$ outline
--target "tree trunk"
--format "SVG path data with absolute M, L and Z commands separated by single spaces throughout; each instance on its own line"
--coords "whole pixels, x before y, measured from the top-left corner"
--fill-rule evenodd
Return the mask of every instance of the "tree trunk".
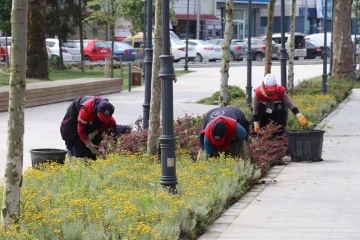
M 115 26 L 111 24 L 110 25 L 110 34 L 112 39 L 111 40 L 111 62 L 110 66 L 111 68 L 111 72 L 110 77 L 113 78 L 114 76 L 114 69 L 113 65 L 114 61 L 114 46 Z
M 272 42 L 273 26 L 274 10 L 275 4 L 275 0 L 270 0 L 268 7 L 267 29 L 266 34 L 266 45 L 265 64 L 265 75 L 269 73 L 271 73 L 272 61 Z
M 351 18 L 352 0 L 334 0 L 334 17 L 333 46 L 333 50 L 334 58 L 333 67 L 332 78 L 339 79 L 354 79 L 355 75 L 353 65 L 353 53 L 354 49 L 352 44 L 351 33 Z
M 48 66 L 48 58 L 45 40 L 46 39 L 45 34 L 45 10 L 46 0 L 29 0 L 28 19 L 28 28 L 27 51 L 27 70 L 26 74 L 28 78 L 45 79 L 49 79 Z
M 290 50 L 289 54 L 288 71 L 288 84 L 287 89 L 289 90 L 293 89 L 294 85 L 294 62 L 295 42 L 295 28 L 296 0 L 292 0 L 291 20 L 290 31 Z
M 57 31 L 57 35 L 59 43 L 59 55 L 60 65 L 59 67 L 62 71 L 64 68 L 63 56 L 62 47 L 62 34 L 60 22 L 59 9 L 59 4 L 58 0 L 55 0 L 55 9 L 56 19 Z
M 79 29 L 80 45 L 81 63 L 81 71 L 84 72 L 84 55 L 83 38 L 84 40 L 83 31 L 83 24 L 82 19 L 83 11 L 82 4 L 82 0 L 79 0 L 78 3 L 79 7 L 78 5 L 80 11 L 78 17 L 79 15 Z
M 159 76 L 160 66 L 160 57 L 162 50 L 162 15 L 161 0 L 156 0 L 155 5 L 155 21 L 154 38 L 153 61 L 152 71 L 151 92 L 150 114 L 149 117 L 149 132 L 147 146 L 147 152 L 152 155 L 158 154 L 157 153 L 159 142 L 160 117 L 161 99 L 161 80 Z
M 227 93 L 228 87 L 229 70 L 230 66 L 229 64 L 230 60 L 230 46 L 233 34 L 233 18 L 234 0 L 226 0 L 226 5 L 225 9 L 226 13 L 226 19 L 224 37 L 224 44 L 222 47 L 222 61 L 221 68 L 220 73 L 221 71 L 220 93 L 220 98 L 219 100 L 222 107 L 227 105 L 229 104 L 228 95 L 228 91 Z
M 9 116 L 8 120 L 7 159 L 5 167 L 4 186 L 1 221 L 3 228 L 18 222 L 20 214 L 20 191 L 22 183 L 23 157 L 24 116 L 24 115 L 26 80 L 26 60 L 27 56 L 26 47 L 27 25 L 27 0 L 13 0 L 11 19 L 12 29 L 11 61 L 10 78 L 9 106 L 8 110 Z

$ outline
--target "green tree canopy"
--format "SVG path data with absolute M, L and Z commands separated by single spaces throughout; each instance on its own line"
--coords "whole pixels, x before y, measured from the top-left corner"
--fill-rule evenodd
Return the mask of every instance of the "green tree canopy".
M 0 0 L 0 30 L 8 33 L 8 35 L 11 31 L 11 16 L 12 0 Z

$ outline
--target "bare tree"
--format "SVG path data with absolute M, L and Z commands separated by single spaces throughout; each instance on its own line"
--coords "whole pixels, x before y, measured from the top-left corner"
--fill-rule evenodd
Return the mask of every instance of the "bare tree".
M 287 85 L 288 90 L 289 90 L 293 89 L 294 85 L 294 62 L 295 42 L 295 28 L 296 0 L 292 0 L 291 18 L 290 33 L 290 50 L 288 66 L 288 87 Z
M 158 147 L 160 123 L 161 94 L 161 79 L 159 78 L 160 64 L 160 57 L 162 49 L 162 17 L 161 0 L 156 0 L 155 5 L 155 19 L 154 42 L 152 74 L 151 91 L 152 91 L 151 96 L 149 124 L 149 132 L 147 146 L 147 153 L 154 155 L 157 153 Z
M 333 67 L 332 78 L 339 79 L 354 79 L 355 75 L 353 67 L 353 52 L 354 50 L 351 37 L 351 18 L 352 0 L 334 0 L 334 20 L 333 24 L 334 29 L 333 34 L 333 50 L 334 58 Z
M 11 59 L 10 78 L 9 106 L 8 109 L 9 117 L 8 122 L 7 159 L 5 168 L 4 185 L 1 221 L 2 225 L 4 228 L 14 223 L 17 223 L 20 215 L 20 193 L 22 182 L 23 158 L 24 115 L 26 80 L 27 46 L 27 14 L 28 0 L 13 0 L 11 17 L 12 29 Z
M 275 4 L 275 0 L 270 0 L 268 7 L 267 29 L 266 34 L 266 45 L 265 64 L 265 75 L 269 73 L 271 73 L 272 61 L 272 42 L 273 26 L 274 10 Z
M 234 0 L 226 0 L 226 4 L 225 8 L 226 14 L 226 20 L 224 34 L 224 44 L 222 47 L 222 61 L 221 68 L 220 73 L 221 71 L 220 92 L 220 97 L 219 101 L 221 106 L 226 106 L 229 104 L 228 95 L 228 84 L 229 72 L 230 64 L 229 66 L 230 58 L 230 46 L 233 35 L 233 18 Z

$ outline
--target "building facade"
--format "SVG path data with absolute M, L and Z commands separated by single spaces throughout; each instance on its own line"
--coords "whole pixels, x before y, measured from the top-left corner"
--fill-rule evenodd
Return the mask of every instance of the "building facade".
M 197 34 L 197 21 L 198 15 L 200 19 L 199 38 L 205 40 L 219 38 L 223 38 L 225 22 L 221 20 L 225 18 L 225 6 L 226 0 L 189 0 L 189 38 L 196 38 Z M 248 0 L 234 0 L 234 14 L 233 37 L 235 39 L 245 39 L 248 35 Z M 180 0 L 175 2 L 173 8 L 175 12 L 175 17 L 178 23 L 174 23 L 174 30 L 180 38 L 186 38 L 187 5 L 187 0 Z M 267 9 L 267 7 L 269 0 L 252 0 L 252 9 L 251 13 L 252 17 L 252 23 L 251 36 L 259 36 L 261 33 L 261 9 Z

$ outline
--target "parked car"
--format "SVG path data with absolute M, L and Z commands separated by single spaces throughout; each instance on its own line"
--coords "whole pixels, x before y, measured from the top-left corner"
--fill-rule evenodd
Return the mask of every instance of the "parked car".
M 185 59 L 186 53 L 186 44 L 180 40 L 174 39 L 170 39 L 171 45 L 171 50 L 172 54 L 174 57 L 174 62 L 178 62 L 183 59 Z M 188 61 L 195 61 L 196 57 L 196 50 L 194 47 L 190 46 L 188 46 Z
M 98 40 L 94 39 L 85 39 L 87 40 L 83 40 L 84 54 L 84 60 L 87 61 L 93 62 L 100 61 L 104 61 L 107 57 L 111 56 L 111 50 L 110 48 L 105 41 Z M 75 40 L 74 42 L 76 46 L 80 48 L 80 42 L 79 40 Z
M 245 57 L 246 59 L 247 51 L 247 45 L 243 40 L 233 39 L 231 40 L 230 51 L 230 60 L 233 61 L 238 60 L 242 61 Z M 208 42 L 214 45 L 220 46 L 221 47 L 224 43 L 224 39 L 215 39 L 211 40 L 208 40 Z
M 6 38 L 4 37 L 0 37 L 0 61 L 6 61 Z M 11 37 L 8 37 L 7 40 L 7 46 L 8 56 L 10 56 Z
M 251 46 L 253 54 L 253 60 L 260 61 L 262 61 L 266 54 L 266 37 L 262 37 L 264 38 L 251 38 Z M 275 42 L 273 40 L 272 43 L 272 59 L 278 59 L 279 57 L 279 48 Z
M 120 57 L 122 61 L 127 61 L 125 62 L 131 61 L 135 61 L 137 56 L 138 56 L 138 53 L 133 47 L 126 43 L 122 42 L 114 42 L 114 53 L 113 53 L 115 61 L 120 61 Z M 107 41 L 106 43 L 110 48 L 111 50 L 111 46 L 112 42 L 111 41 Z
M 319 57 L 323 58 L 323 48 L 322 44 L 316 41 L 312 40 L 306 40 L 306 42 L 307 54 L 306 59 L 316 59 L 314 58 Z M 330 47 L 327 47 L 328 54 L 326 55 L 330 56 Z
M 197 40 L 189 39 L 188 41 L 188 45 L 194 47 L 196 51 L 196 61 L 198 62 L 202 62 L 204 58 L 205 59 L 209 59 L 207 60 L 212 61 L 220 60 L 222 57 L 221 49 L 219 46 L 211 44 L 208 42 L 201 40 Z M 185 44 L 186 46 L 186 40 L 182 40 Z
M 171 31 L 170 32 L 170 42 L 171 46 L 170 53 L 172 53 L 174 57 L 174 62 L 178 62 L 182 59 L 185 59 L 186 48 L 185 50 L 186 45 L 180 40 L 180 39 L 176 34 Z M 140 57 L 143 58 L 143 50 L 144 44 L 143 37 L 143 33 L 139 33 L 135 35 L 127 37 L 123 42 L 127 43 L 133 47 L 140 53 Z M 188 51 L 188 60 L 190 61 L 194 61 L 196 57 L 196 52 L 195 48 L 189 46 Z M 154 38 L 154 35 L 151 37 Z
M 298 59 L 300 57 L 305 57 L 307 56 L 307 52 L 305 44 L 305 37 L 303 33 L 297 33 L 296 31 L 295 36 L 295 50 L 294 55 L 295 59 Z M 281 46 L 281 34 L 279 33 L 275 33 L 277 34 L 273 34 L 272 37 L 273 41 L 277 44 L 278 44 L 279 49 Z M 285 49 L 286 47 L 288 54 L 290 50 L 290 35 L 289 33 L 285 33 Z
M 1 61 L 5 62 L 6 60 L 6 50 L 5 50 L 7 47 L 7 52 L 9 60 L 10 62 L 11 52 L 11 43 L 9 40 L 6 47 L 5 44 L 5 42 L 1 42 L 0 40 L 0 61 Z M 49 60 L 51 56 L 51 51 L 49 47 L 47 45 L 46 47 Z
M 81 61 L 80 49 L 81 48 L 75 45 L 74 42 L 70 41 L 68 42 L 62 42 L 62 50 L 63 62 L 66 63 L 77 63 Z M 60 49 L 59 40 L 54 38 L 47 38 L 46 41 L 46 46 L 49 47 L 51 53 L 51 57 L 55 57 L 59 58 L 60 56 Z

